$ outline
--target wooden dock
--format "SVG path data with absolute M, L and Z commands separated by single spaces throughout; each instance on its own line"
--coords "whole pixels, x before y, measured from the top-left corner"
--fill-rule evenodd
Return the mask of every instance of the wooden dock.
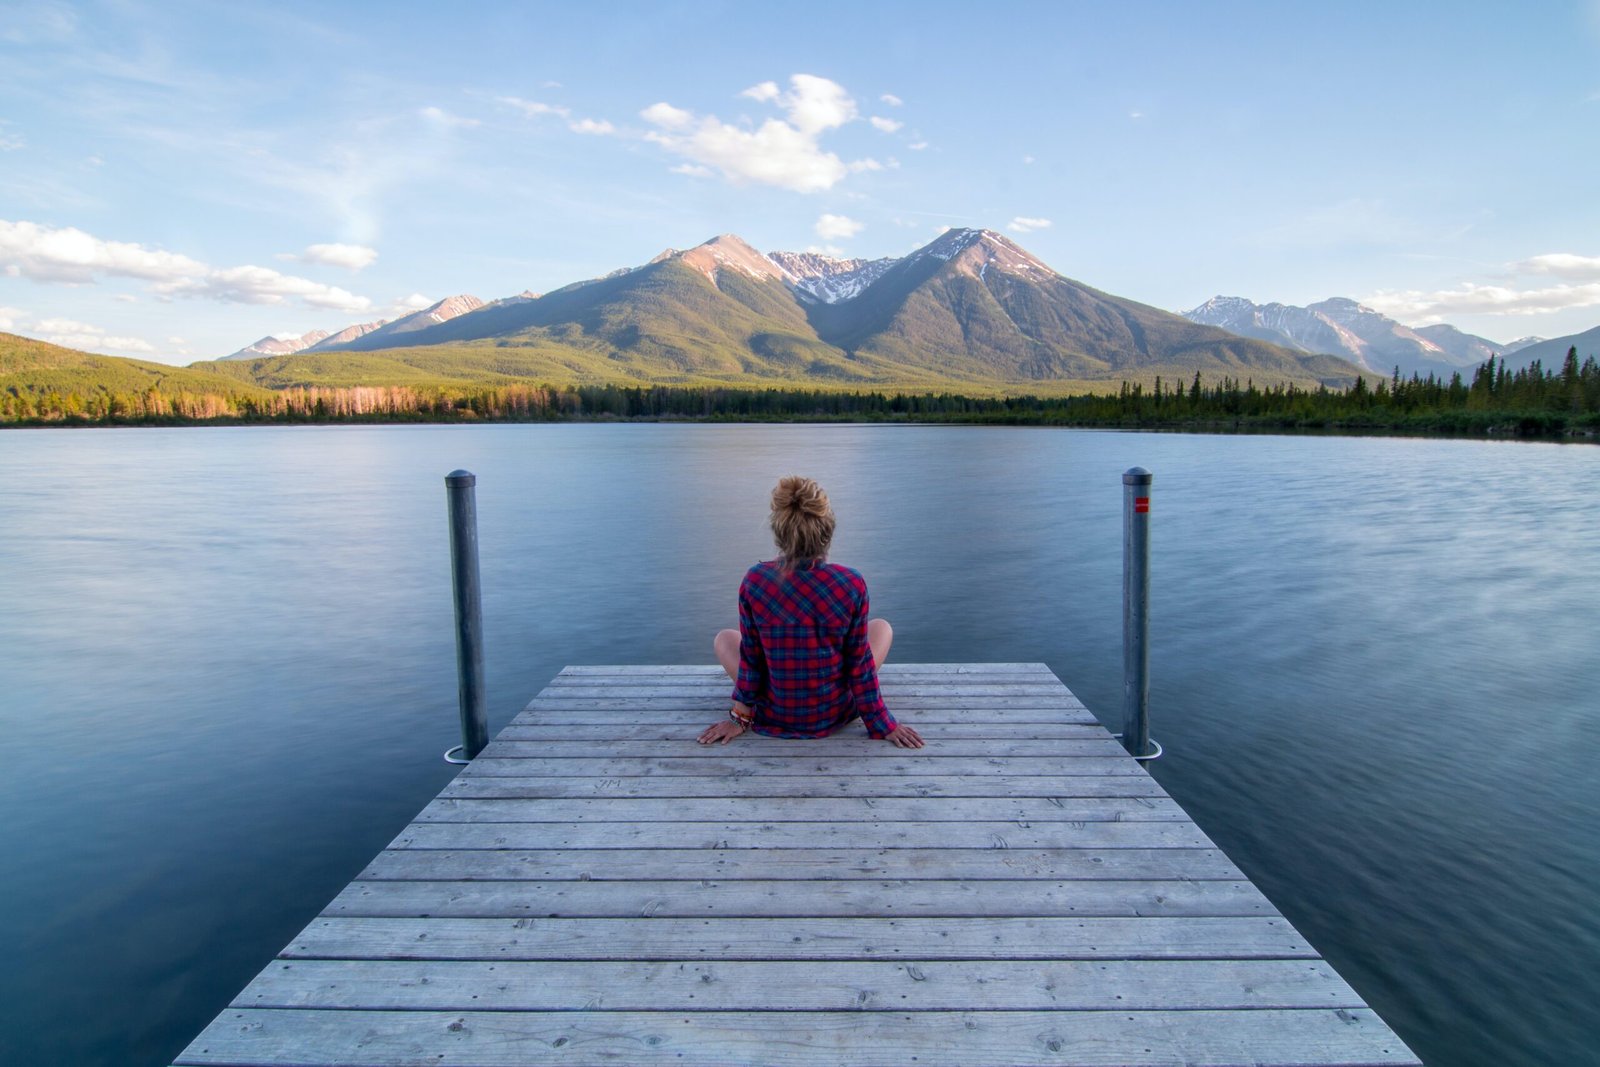
M 697 733 L 726 711 L 729 682 L 716 667 L 568 667 L 178 1057 L 178 1065 L 733 1065 L 979 1067 L 986 1065 L 1414 1065 L 1420 1062 L 1043 664 L 888 664 L 881 673 L 888 706 L 929 740 L 915 752 L 868 740 L 858 726 L 826 740 L 790 741 L 747 735 L 722 748 L 696 745 Z

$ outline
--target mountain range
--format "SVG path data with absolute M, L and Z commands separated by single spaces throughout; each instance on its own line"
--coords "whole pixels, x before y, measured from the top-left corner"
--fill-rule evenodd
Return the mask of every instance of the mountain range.
M 455 297 L 390 323 L 370 324 L 311 340 L 289 354 L 272 348 L 305 340 L 269 338 L 205 367 L 260 384 L 399 384 L 446 379 L 500 380 L 533 378 L 654 382 L 823 383 L 1027 391 L 1057 384 L 1203 376 L 1249 378 L 1259 384 L 1350 385 L 1362 368 L 1346 359 L 1274 340 L 1246 336 L 1101 291 L 1063 276 L 1009 239 L 991 230 L 955 229 L 902 258 L 837 259 L 812 253 L 761 253 L 737 236 L 724 235 L 687 250 L 668 249 L 647 263 L 538 295 L 527 293 L 486 304 L 472 296 Z
M 1545 340 L 1531 336 L 1504 346 L 1444 324 L 1412 328 L 1348 298 L 1332 298 L 1303 307 L 1274 303 L 1258 304 L 1241 297 L 1218 296 L 1183 314 L 1185 318 L 1300 351 L 1335 354 L 1373 373 L 1387 375 L 1398 368 L 1403 377 L 1435 375 L 1443 379 L 1475 367 L 1493 356 L 1506 356 Z

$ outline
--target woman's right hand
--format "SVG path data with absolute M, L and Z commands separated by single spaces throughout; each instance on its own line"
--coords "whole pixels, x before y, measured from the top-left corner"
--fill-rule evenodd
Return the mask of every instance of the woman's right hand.
M 732 719 L 724 719 L 707 728 L 698 738 L 698 742 L 703 745 L 718 743 L 726 744 L 733 739 L 743 734 L 748 729 Z
M 907 748 L 920 748 L 924 746 L 924 741 L 918 732 L 908 725 L 900 724 L 885 737 L 897 746 Z

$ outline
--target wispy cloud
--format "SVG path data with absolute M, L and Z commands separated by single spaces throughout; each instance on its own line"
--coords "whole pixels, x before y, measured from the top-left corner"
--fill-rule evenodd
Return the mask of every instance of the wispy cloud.
M 1512 264 L 1512 269 L 1521 273 L 1551 275 L 1575 281 L 1600 280 L 1600 257 L 1590 257 L 1567 253 L 1551 253 L 1532 257 Z
M 898 107 L 903 105 L 904 101 L 899 97 L 893 94 L 885 93 L 880 96 L 880 101 L 885 104 L 892 107 Z
M 645 134 L 646 139 L 699 166 L 712 168 L 734 183 L 755 182 L 806 193 L 828 190 L 853 172 L 882 169 L 882 164 L 872 158 L 846 162 L 820 146 L 821 136 L 857 117 L 857 106 L 842 86 L 825 78 L 796 73 L 787 92 L 780 91 L 775 82 L 764 82 L 743 91 L 743 97 L 781 107 L 786 119 L 770 118 L 753 129 L 724 122 L 713 115 L 699 116 L 663 101 L 643 109 L 639 115 L 655 129 Z
M 53 228 L 26 221 L 12 222 L 0 219 L 0 269 L 7 275 L 42 282 L 85 284 L 103 276 L 118 276 L 158 282 L 169 281 L 204 273 L 206 266 L 187 256 L 148 248 L 132 243 L 101 240 L 75 228 Z
M 151 282 L 153 291 L 162 296 L 190 296 L 244 304 L 279 304 L 295 300 L 314 307 L 353 311 L 367 309 L 371 301 L 339 288 L 252 265 L 215 269 L 193 258 L 132 243 L 102 240 L 76 228 L 53 228 L 32 223 L 0 220 L 0 272 L 42 283 L 85 285 L 110 277 L 125 277 Z
M 569 124 L 569 128 L 575 133 L 590 135 L 608 135 L 616 133 L 616 129 L 610 121 L 585 118 Z
M 472 128 L 481 125 L 480 120 L 456 115 L 436 106 L 429 106 L 419 110 L 419 115 L 428 121 L 442 126 L 466 128 Z
M 525 117 L 534 118 L 548 115 L 564 118 L 570 116 L 570 108 L 511 96 L 499 96 L 496 100 L 521 112 Z
M 1420 325 L 1442 322 L 1453 316 L 1472 314 L 1518 316 L 1542 314 L 1600 305 L 1600 282 L 1581 285 L 1561 285 L 1539 289 L 1519 289 L 1511 286 L 1464 284 L 1457 288 L 1427 292 L 1412 290 L 1400 291 L 1382 290 L 1362 299 L 1362 303 L 1404 322 Z
M 218 302 L 260 305 L 282 305 L 296 300 L 311 307 L 355 312 L 368 310 L 373 305 L 369 298 L 355 295 L 344 289 L 281 273 L 266 267 L 245 265 L 237 267 L 214 269 L 201 276 L 156 284 L 155 290 L 162 295 L 210 299 Z
M 1053 222 L 1049 219 L 1034 217 L 1019 217 L 1012 218 L 1007 229 L 1020 233 L 1028 233 L 1044 229 L 1050 228 Z
M 422 294 L 413 292 L 407 296 L 397 299 L 390 304 L 390 312 L 396 315 L 404 315 L 419 311 L 431 306 L 437 301 Z
M 898 121 L 884 117 L 876 116 L 872 116 L 869 120 L 870 124 L 876 129 L 882 132 L 891 133 L 898 131 L 904 126 L 903 122 Z
M 5 128 L 11 125 L 7 120 L 0 119 L 0 151 L 15 151 L 26 147 L 26 141 L 18 134 L 10 132 Z
M 838 240 L 847 239 L 856 235 L 865 227 L 863 223 L 845 216 L 833 214 L 822 214 L 813 226 L 818 236 L 825 240 Z
M 1465 281 L 1453 288 L 1433 290 L 1378 290 L 1362 302 L 1408 323 L 1425 324 L 1440 322 L 1454 315 L 1473 314 L 1509 316 L 1535 315 L 1600 305 L 1600 258 L 1569 253 L 1548 253 L 1508 263 L 1503 274 L 1486 282 Z M 1561 283 L 1527 286 L 1518 284 L 1518 275 L 1562 279 Z
M 375 249 L 360 245 L 333 243 L 311 244 L 302 253 L 282 253 L 276 258 L 314 264 L 338 267 L 353 271 L 359 271 L 371 265 L 379 256 Z
M 97 326 L 69 319 L 53 318 L 38 321 L 31 326 L 30 331 L 37 338 L 52 344 L 79 349 L 99 350 L 108 349 L 115 351 L 143 353 L 153 353 L 158 350 L 145 340 L 136 337 L 107 334 L 105 330 Z

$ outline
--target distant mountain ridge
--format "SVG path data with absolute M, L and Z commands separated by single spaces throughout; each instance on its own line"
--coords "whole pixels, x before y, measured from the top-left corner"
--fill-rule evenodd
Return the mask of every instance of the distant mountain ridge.
M 282 358 L 257 361 L 258 381 L 312 381 L 335 365 L 306 362 L 335 354 L 384 353 L 372 373 L 411 376 L 419 367 L 492 366 L 497 375 L 576 374 L 655 381 L 720 380 L 830 381 L 838 383 L 916 382 L 942 386 L 1165 377 L 1174 382 L 1199 373 L 1274 383 L 1349 385 L 1360 369 L 1341 359 L 1241 336 L 1068 280 L 1002 234 L 990 230 L 955 229 L 903 257 L 866 261 L 790 252 L 762 253 L 735 235 L 724 234 L 687 250 L 667 249 L 647 262 L 545 293 L 484 304 L 475 297 L 456 297 L 401 320 Z M 348 361 L 339 373 L 358 373 Z
M 1503 355 L 1503 361 L 1510 370 L 1524 369 L 1536 359 L 1540 361 L 1543 368 L 1548 371 L 1560 369 L 1570 348 L 1576 348 L 1580 365 L 1589 357 L 1600 359 L 1600 325 L 1592 329 L 1576 334 L 1545 340 L 1536 340 L 1532 343 L 1515 348 Z
M 1182 314 L 1191 321 L 1213 325 L 1244 336 L 1254 337 L 1301 351 L 1332 354 L 1348 360 L 1373 373 L 1389 375 L 1397 366 L 1403 376 L 1435 374 L 1442 377 L 1474 367 L 1506 347 L 1443 324 L 1413 329 L 1351 299 L 1335 297 L 1303 307 L 1278 303 L 1258 304 L 1241 297 L 1218 296 Z

